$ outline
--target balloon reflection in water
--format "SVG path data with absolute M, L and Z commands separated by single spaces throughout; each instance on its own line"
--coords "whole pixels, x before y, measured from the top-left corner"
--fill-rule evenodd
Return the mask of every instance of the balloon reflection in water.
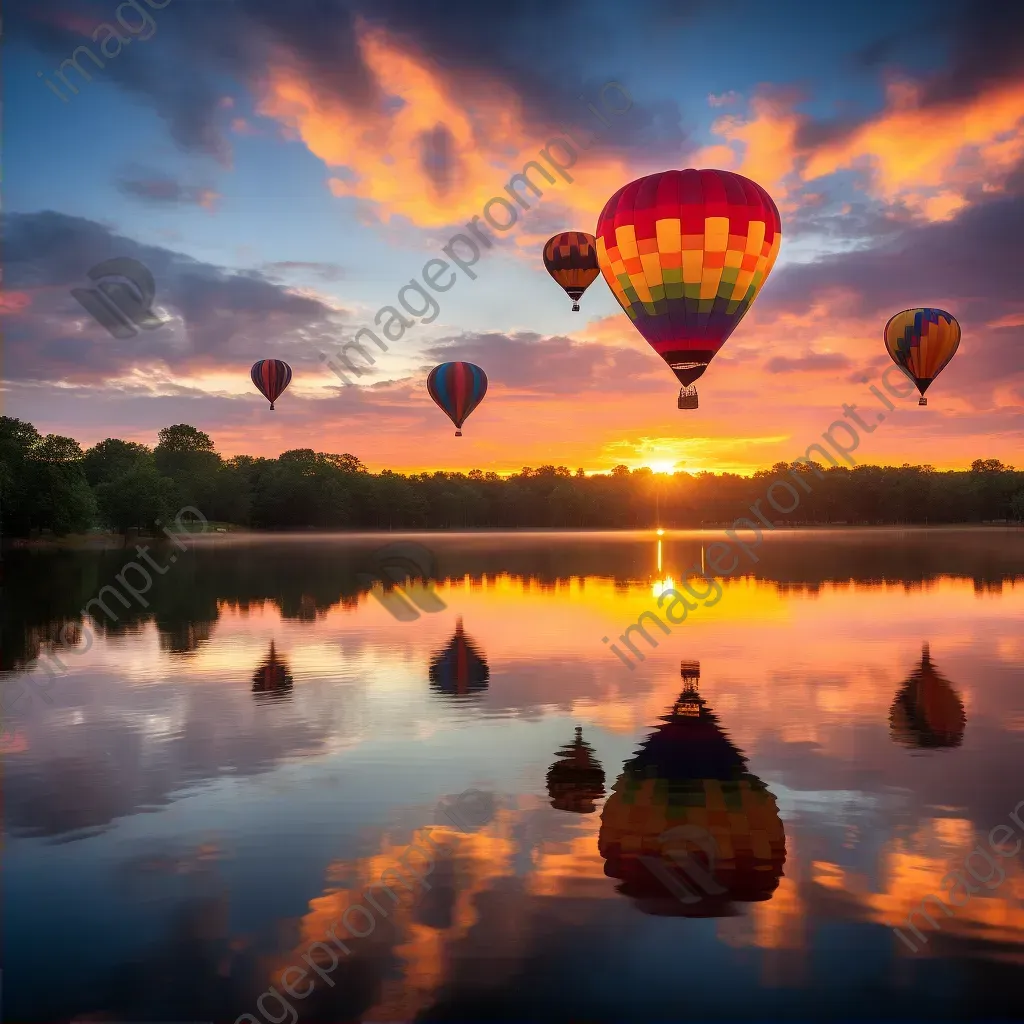
M 278 658 L 274 642 L 272 640 L 267 658 L 257 669 L 253 676 L 252 692 L 260 702 L 281 700 L 291 695 L 293 680 L 285 663 Z
M 642 912 L 660 916 L 721 917 L 735 915 L 734 902 L 768 901 L 780 882 L 786 857 L 784 827 L 774 798 L 762 781 L 747 771 L 747 760 L 720 729 L 717 719 L 698 692 L 699 662 L 682 663 L 684 689 L 670 712 L 625 767 L 602 811 L 598 843 L 607 876 L 621 880 L 618 891 L 631 898 Z
M 591 746 L 582 738 L 582 727 L 576 727 L 575 740 L 555 753 L 559 759 L 550 768 L 547 774 L 547 787 L 552 807 L 561 810 L 579 813 L 592 813 L 595 809 L 595 802 L 605 796 L 605 774 Z
M 966 724 L 965 708 L 959 695 L 951 683 L 938 673 L 932 665 L 928 644 L 923 644 L 921 664 L 912 674 L 897 694 L 890 711 L 890 728 L 893 739 L 904 746 L 922 749 L 949 748 L 961 746 Z
M 474 697 L 487 688 L 489 677 L 489 669 L 485 658 L 472 640 L 465 635 L 461 616 L 457 622 L 456 632 L 447 646 L 432 658 L 429 670 L 429 680 L 434 691 L 446 696 L 459 698 Z

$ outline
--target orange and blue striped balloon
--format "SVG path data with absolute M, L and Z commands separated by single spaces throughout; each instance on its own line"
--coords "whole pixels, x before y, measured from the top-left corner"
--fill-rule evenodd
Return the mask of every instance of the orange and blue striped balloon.
M 451 420 L 456 427 L 456 436 L 462 436 L 461 428 L 465 420 L 481 402 L 487 392 L 487 378 L 480 366 L 467 362 L 448 362 L 431 369 L 427 382 L 427 389 L 432 399 Z
M 251 369 L 251 378 L 256 388 L 271 402 L 270 409 L 274 412 L 274 404 L 277 399 L 289 385 L 292 375 L 291 367 L 285 362 L 275 359 L 264 359 L 255 363 Z
M 899 312 L 889 320 L 883 333 L 887 350 L 895 363 L 916 386 L 921 394 L 920 405 L 927 405 L 925 391 L 956 353 L 961 339 L 961 327 L 950 313 L 934 308 L 913 308 Z

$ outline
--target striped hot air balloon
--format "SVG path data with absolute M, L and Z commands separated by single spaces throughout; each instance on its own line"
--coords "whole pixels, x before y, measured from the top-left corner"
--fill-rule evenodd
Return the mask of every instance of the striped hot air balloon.
M 251 378 L 256 388 L 271 402 L 270 409 L 274 412 L 274 403 L 287 387 L 292 377 L 292 369 L 287 363 L 276 359 L 263 359 L 255 363 L 251 369 Z
M 913 308 L 899 312 L 889 320 L 884 331 L 885 345 L 893 361 L 915 385 L 921 394 L 919 405 L 926 406 L 925 391 L 957 352 L 961 338 L 961 326 L 951 314 L 937 308 Z
M 668 363 L 682 386 L 678 404 L 680 409 L 697 409 L 697 394 L 694 384 L 746 314 L 773 267 L 781 245 L 781 221 L 777 207 L 767 192 L 754 182 L 736 173 L 711 169 L 669 170 L 643 177 L 623 186 L 606 202 L 595 229 L 599 266 L 615 297 L 645 340 Z
M 456 427 L 455 436 L 462 436 L 461 428 L 465 420 L 481 402 L 487 391 L 487 378 L 480 366 L 467 362 L 448 362 L 435 367 L 428 376 L 427 388 L 431 398 L 451 420 Z
M 555 235 L 545 243 L 543 254 L 545 267 L 550 275 L 573 301 L 572 311 L 579 311 L 579 299 L 600 273 L 594 236 L 584 232 L 566 231 Z

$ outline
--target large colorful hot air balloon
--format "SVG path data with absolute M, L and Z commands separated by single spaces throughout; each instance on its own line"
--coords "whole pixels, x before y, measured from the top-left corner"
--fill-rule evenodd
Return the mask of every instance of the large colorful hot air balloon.
M 780 882 L 786 857 L 784 828 L 775 799 L 763 782 L 747 770 L 747 760 L 723 732 L 698 691 L 699 664 L 683 663 L 684 689 L 672 710 L 624 768 L 602 810 L 598 844 L 607 876 L 621 880 L 618 891 L 632 899 L 642 912 L 661 916 L 716 917 L 734 914 L 733 903 L 769 900 Z
M 285 362 L 275 359 L 264 359 L 255 363 L 251 369 L 251 378 L 255 386 L 271 403 L 270 408 L 274 412 L 274 404 L 278 398 L 289 385 L 292 375 L 291 367 Z
M 572 311 L 579 311 L 579 300 L 587 288 L 600 274 L 594 236 L 584 232 L 568 231 L 555 235 L 546 242 L 543 253 L 545 267 L 550 275 L 573 301 Z
M 694 384 L 749 309 L 775 263 L 781 243 L 781 222 L 777 206 L 763 188 L 741 175 L 727 171 L 684 169 L 651 174 L 625 185 L 608 200 L 598 220 L 596 235 L 599 266 L 615 297 L 643 337 L 668 364 L 682 385 L 677 406 L 682 409 L 697 409 L 697 393 Z
M 885 345 L 892 359 L 920 391 L 919 406 L 928 405 L 924 393 L 957 351 L 961 338 L 961 327 L 952 315 L 942 310 L 933 308 L 912 308 L 898 313 L 889 320 L 884 331 Z
M 921 663 L 897 694 L 890 711 L 890 728 L 893 739 L 904 746 L 922 749 L 959 747 L 962 742 L 966 724 L 966 716 L 963 702 L 952 684 L 936 671 L 931 661 L 929 647 L 923 644 Z
M 556 755 L 559 759 L 550 768 L 547 774 L 547 787 L 552 806 L 561 810 L 579 813 L 592 813 L 595 809 L 595 802 L 605 796 L 605 774 L 591 746 L 582 738 L 582 727 L 577 726 L 575 740 L 558 751 Z
M 431 369 L 427 382 L 428 391 L 432 399 L 452 421 L 457 428 L 454 436 L 462 436 L 461 428 L 465 420 L 481 402 L 487 392 L 487 377 L 479 366 L 466 362 L 448 362 Z

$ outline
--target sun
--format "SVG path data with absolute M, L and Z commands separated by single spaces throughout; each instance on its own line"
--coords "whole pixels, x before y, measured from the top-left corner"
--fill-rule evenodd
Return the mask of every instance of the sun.
M 675 471 L 677 462 L 668 460 L 655 460 L 646 464 L 654 473 L 663 474 L 671 474 Z

